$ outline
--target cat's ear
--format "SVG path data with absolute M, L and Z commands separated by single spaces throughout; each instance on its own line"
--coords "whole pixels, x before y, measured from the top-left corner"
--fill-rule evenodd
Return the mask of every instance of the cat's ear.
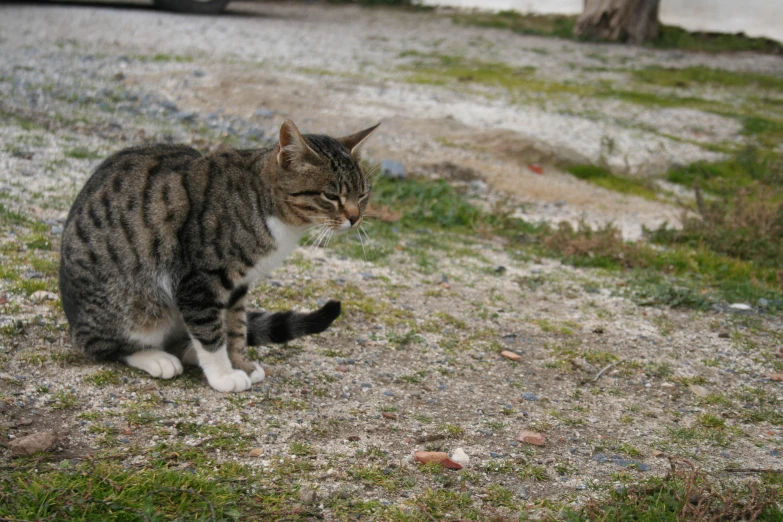
M 378 127 L 381 124 L 379 123 L 374 126 L 361 131 L 352 135 L 338 139 L 338 141 L 348 149 L 351 153 L 355 153 L 357 149 Z
M 281 127 L 279 137 L 279 151 L 277 155 L 277 159 L 278 163 L 282 168 L 287 169 L 294 158 L 310 155 L 314 157 L 319 156 L 309 146 L 295 124 L 290 120 L 286 120 Z

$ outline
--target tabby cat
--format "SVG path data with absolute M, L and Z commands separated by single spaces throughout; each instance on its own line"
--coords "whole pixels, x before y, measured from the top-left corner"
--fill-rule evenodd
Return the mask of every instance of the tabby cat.
M 182 373 L 182 363 L 200 365 L 211 387 L 222 392 L 239 392 L 264 379 L 264 370 L 246 356 L 246 347 L 281 342 L 324 331 L 340 314 L 341 304 L 334 300 L 312 313 L 245 311 L 247 290 L 288 256 L 308 229 L 319 228 L 324 232 L 344 232 L 359 227 L 372 186 L 360 163 L 357 149 L 378 126 L 338 139 L 320 135 L 302 135 L 291 120 L 282 125 L 277 146 L 255 150 L 222 150 L 205 156 L 188 146 L 157 144 L 128 148 L 109 157 L 94 171 L 72 206 L 62 236 L 60 279 L 61 297 L 74 345 L 95 358 L 120 361 L 166 380 Z

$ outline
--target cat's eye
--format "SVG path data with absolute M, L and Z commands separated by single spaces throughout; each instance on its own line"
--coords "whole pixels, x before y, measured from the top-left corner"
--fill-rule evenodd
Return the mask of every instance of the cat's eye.
M 330 201 L 336 202 L 340 202 L 340 197 L 334 194 L 325 193 L 321 193 L 321 196 Z

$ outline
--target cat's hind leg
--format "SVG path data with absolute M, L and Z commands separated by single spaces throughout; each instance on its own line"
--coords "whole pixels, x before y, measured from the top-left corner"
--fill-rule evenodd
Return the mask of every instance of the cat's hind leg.
M 86 328 L 78 328 L 73 333 L 73 343 L 95 359 L 121 361 L 128 365 L 142 370 L 154 377 L 168 379 L 175 377 L 183 372 L 182 364 L 177 357 L 157 348 L 146 346 L 136 340 L 111 336 L 106 330 L 97 334 Z
M 142 370 L 154 377 L 166 379 L 170 379 L 183 373 L 183 367 L 181 362 L 177 357 L 162 350 L 156 349 L 148 349 L 138 351 L 126 356 L 122 359 L 127 365 Z

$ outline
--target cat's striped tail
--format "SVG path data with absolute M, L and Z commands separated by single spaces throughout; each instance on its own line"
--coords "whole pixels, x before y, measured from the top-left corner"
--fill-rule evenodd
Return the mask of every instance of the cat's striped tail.
M 329 301 L 324 306 L 313 312 L 303 313 L 291 311 L 271 313 L 273 312 L 257 311 L 248 313 L 247 346 L 255 346 L 273 343 L 283 343 L 306 335 L 320 333 L 327 329 L 331 324 L 341 313 L 341 303 L 337 301 Z

